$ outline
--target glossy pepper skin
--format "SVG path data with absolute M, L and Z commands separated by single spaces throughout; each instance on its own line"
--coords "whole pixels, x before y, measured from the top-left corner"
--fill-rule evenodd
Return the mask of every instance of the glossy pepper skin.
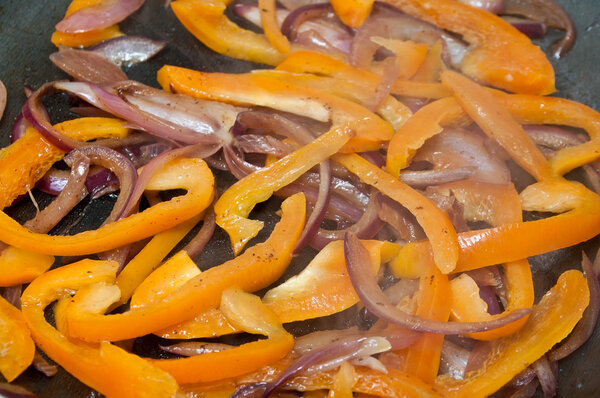
M 304 194 L 296 194 L 286 199 L 282 204 L 282 217 L 267 240 L 248 249 L 241 255 L 216 267 L 211 268 L 188 281 L 178 290 L 161 301 L 147 306 L 131 309 L 123 313 L 106 315 L 85 311 L 87 303 L 85 298 L 74 296 L 74 302 L 67 316 L 69 332 L 74 337 L 90 342 L 121 340 L 145 335 L 192 318 L 203 310 L 218 307 L 222 291 L 234 286 L 246 291 L 254 291 L 265 287 L 277 280 L 285 270 L 291 260 L 293 250 L 304 226 L 306 207 Z
M 70 296 L 73 292 L 97 283 L 104 284 L 113 282 L 118 266 L 116 262 L 106 261 L 82 260 L 82 261 L 58 268 L 42 275 L 29 285 L 22 296 L 22 312 L 36 344 L 50 357 L 70 373 L 87 385 L 110 397 L 136 397 L 145 398 L 174 397 L 179 387 L 169 374 L 152 366 L 145 360 L 107 342 L 96 344 L 83 343 L 69 338 L 47 322 L 44 315 L 44 309 L 53 302 L 59 299 Z
M 72 236 L 58 236 L 34 233 L 23 227 L 4 213 L 0 211 L 0 240 L 20 248 L 35 252 L 56 255 L 76 255 L 96 253 L 125 245 L 142 239 L 173 227 L 199 214 L 212 203 L 214 192 L 214 178 L 206 163 L 200 159 L 177 158 L 169 163 L 151 179 L 146 189 L 153 190 L 185 189 L 188 193 L 157 204 L 141 212 L 105 225 L 95 230 L 86 231 Z

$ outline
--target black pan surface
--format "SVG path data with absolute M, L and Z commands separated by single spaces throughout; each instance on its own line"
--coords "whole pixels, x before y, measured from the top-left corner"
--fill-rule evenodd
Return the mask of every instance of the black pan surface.
M 6 112 L 0 123 L 0 144 L 7 145 L 11 126 L 24 101 L 23 84 L 36 88 L 48 81 L 67 78 L 64 74 L 50 63 L 47 56 L 56 50 L 50 42 L 54 24 L 62 18 L 70 0 L 21 1 L 15 0 L 0 0 L 0 78 L 5 84 L 9 94 Z M 148 0 L 144 7 L 121 25 L 122 32 L 166 39 L 169 44 L 166 50 L 149 62 L 126 70 L 128 77 L 156 87 L 155 72 L 165 63 L 206 71 L 244 72 L 257 65 L 231 59 L 214 53 L 205 47 L 181 26 L 171 11 L 162 7 L 163 0 Z M 595 0 L 560 0 L 574 20 L 578 29 L 578 39 L 572 51 L 560 60 L 554 62 L 557 79 L 558 95 L 585 103 L 595 109 L 600 109 L 600 80 L 595 75 L 600 64 L 600 4 Z M 600 364 L 600 332 L 598 332 L 575 354 L 560 363 L 559 396 L 572 398 L 600 396 L 600 379 L 597 375 Z M 536 290 L 538 297 L 554 284 L 558 275 L 566 269 L 579 267 L 582 249 L 592 256 L 600 245 L 600 238 L 584 244 L 530 259 L 535 272 Z M 14 382 L 29 389 L 43 398 L 95 397 L 100 396 L 62 370 L 54 377 L 48 378 L 29 368 Z M 228 239 L 222 232 L 218 233 L 198 260 L 202 269 L 221 263 L 231 257 Z M 257 208 L 253 216 L 267 220 L 267 227 L 257 239 L 264 239 L 275 221 L 273 213 L 278 206 L 277 202 L 270 202 Z M 100 203 L 90 209 L 80 209 L 77 218 L 82 219 L 84 229 L 86 223 L 94 223 L 106 209 Z M 296 272 L 306 264 L 312 253 L 308 251 L 294 261 L 291 272 Z M 540 45 L 546 46 L 563 33 L 552 32 Z M 22 206 L 13 211 L 18 218 L 29 210 Z M 63 102 L 48 104 L 55 108 L 67 107 Z

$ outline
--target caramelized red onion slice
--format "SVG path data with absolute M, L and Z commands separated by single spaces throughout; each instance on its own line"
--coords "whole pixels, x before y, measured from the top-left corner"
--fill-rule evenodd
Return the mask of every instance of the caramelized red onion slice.
M 103 56 L 90 51 L 68 48 L 70 47 L 61 47 L 58 52 L 52 53 L 49 57 L 52 62 L 59 68 L 76 80 L 99 84 L 105 84 L 128 80 L 128 78 L 122 70 L 112 62 Z
M 57 366 L 50 364 L 40 353 L 36 351 L 34 357 L 32 365 L 36 368 L 35 369 L 43 374 L 47 377 L 51 377 L 57 374 L 58 370 Z
M 122 35 L 115 38 L 103 41 L 89 48 L 89 51 L 100 55 L 106 58 L 118 66 L 129 66 L 147 61 L 165 48 L 167 44 L 165 40 L 160 40 L 139 36 Z
M 1 120 L 6 106 L 7 100 L 7 91 L 5 86 L 1 80 L 0 81 L 0 120 Z
M 187 357 L 192 356 L 200 355 L 208 353 L 219 352 L 232 348 L 233 346 L 225 344 L 217 343 L 200 342 L 196 341 L 191 341 L 189 342 L 183 342 L 171 345 L 166 346 L 162 345 L 159 346 L 161 350 L 170 353 Z
M 299 7 L 291 11 L 284 20 L 281 25 L 281 32 L 293 41 L 296 39 L 299 26 L 305 22 L 312 19 L 324 17 L 332 17 L 334 14 L 333 7 L 328 3 L 318 3 L 316 4 L 311 4 Z
M 343 239 L 346 232 L 352 232 L 362 239 L 372 239 L 384 225 L 383 221 L 379 218 L 376 204 L 379 199 L 378 196 L 382 194 L 378 192 L 374 192 L 371 196 L 369 203 L 362 216 L 356 223 L 345 229 L 331 230 L 319 229 L 314 236 L 310 243 L 313 248 L 320 250 L 332 241 Z
M 440 370 L 446 373 L 451 377 L 455 379 L 462 379 L 465 373 L 465 369 L 469 358 L 469 351 L 462 347 L 444 338 L 441 351 L 440 366 Z
M 409 170 L 401 171 L 399 177 L 400 180 L 410 186 L 415 187 L 423 188 L 434 185 L 439 185 L 447 183 L 466 179 L 474 175 L 475 167 L 471 166 L 465 166 L 448 169 L 426 170 Z
M 527 1 L 519 0 L 504 0 L 505 4 L 504 14 L 524 16 L 532 20 L 537 21 L 544 22 L 547 26 L 565 31 L 564 37 L 553 44 L 552 47 L 553 54 L 557 59 L 566 54 L 572 47 L 576 38 L 576 30 L 573 21 L 563 7 L 555 0 L 531 0 Z
M 187 115 L 179 113 L 173 113 L 170 107 L 158 104 L 153 110 L 162 109 L 162 115 L 171 118 L 166 119 L 148 112 L 131 104 L 113 91 L 93 84 L 82 82 L 63 82 L 55 84 L 56 88 L 70 93 L 103 110 L 126 120 L 138 128 L 151 134 L 166 139 L 188 144 L 194 144 L 198 143 L 213 144 L 222 140 L 216 136 L 215 131 L 206 129 L 198 132 L 186 126 L 191 123 L 198 125 L 198 120 Z M 172 94 L 151 88 L 145 95 L 148 102 L 148 95 L 159 92 L 166 97 L 170 98 L 174 107 L 181 101 L 186 101 L 182 98 L 178 98 L 176 94 Z M 135 82 L 126 82 L 118 88 L 125 91 L 126 87 L 141 86 Z M 208 123 L 202 126 L 207 127 Z
M 126 208 L 134 191 L 137 179 L 137 171 L 135 167 L 128 158 L 113 149 L 97 146 L 88 146 L 77 150 L 89 158 L 91 163 L 99 165 L 110 170 L 117 176 L 120 186 L 120 192 L 116 202 L 110 214 L 103 224 L 109 223 L 119 219 L 119 218 L 128 216 L 131 209 Z
M 13 143 L 24 135 L 25 135 L 27 128 L 29 125 L 21 113 L 16 118 L 13 124 L 13 126 L 11 130 L 11 143 Z
M 207 210 L 208 212 L 203 221 L 203 225 L 198 232 L 186 245 L 182 250 L 185 250 L 190 257 L 193 258 L 197 257 L 203 250 L 206 246 L 212 237 L 216 228 L 216 219 L 212 205 L 211 208 Z
M 23 290 L 23 288 L 21 284 L 8 287 L 2 288 L 2 297 L 8 302 L 15 307 L 19 309 L 21 308 L 21 302 L 20 298 Z M 0 250 L 2 250 L 6 247 L 2 247 Z
M 353 286 L 363 305 L 372 313 L 381 319 L 410 330 L 441 334 L 463 334 L 489 330 L 497 328 L 521 318 L 532 311 L 530 309 L 517 309 L 493 320 L 482 322 L 443 322 L 435 321 L 408 314 L 394 306 L 383 293 L 374 276 L 370 264 L 370 257 L 368 252 L 357 237 L 351 233 L 346 233 L 344 241 L 344 249 L 347 270 Z
M 489 286 L 479 286 L 479 293 L 480 297 L 487 305 L 487 310 L 489 314 L 494 315 L 501 313 L 501 311 L 497 299 L 495 292 L 493 288 Z
M 230 145 L 226 145 L 228 146 L 223 147 L 223 153 L 225 161 L 227 168 L 237 179 L 241 179 L 255 171 L 259 170 L 261 167 L 246 161 L 242 152 L 236 148 Z
M 582 268 L 586 277 L 590 294 L 590 304 L 585 310 L 581 319 L 567 339 L 551 351 L 548 356 L 551 361 L 557 361 L 566 357 L 572 353 L 587 341 L 593 333 L 596 327 L 600 311 L 600 285 L 599 280 L 600 272 L 600 251 L 599 249 L 593 265 L 586 255 L 582 252 Z
M 527 19 L 511 17 L 503 17 L 504 20 L 509 23 L 518 30 L 530 38 L 535 39 L 539 39 L 545 37 L 547 30 L 546 24 L 542 22 Z
M 40 233 L 47 233 L 63 219 L 87 194 L 85 187 L 85 182 L 89 171 L 90 159 L 81 152 L 75 150 L 71 157 L 71 170 L 70 175 L 59 195 L 46 207 L 41 211 L 32 219 L 27 221 L 24 226 L 32 231 Z
M 80 33 L 105 28 L 122 21 L 139 9 L 144 4 L 145 0 L 105 0 L 96 4 L 85 7 L 71 14 L 59 22 L 55 26 L 56 30 L 60 32 L 71 33 Z
M 532 364 L 531 366 L 535 372 L 542 388 L 545 398 L 549 398 L 555 396 L 557 391 L 558 383 L 557 376 L 558 378 L 558 364 L 550 362 L 545 354 L 539 359 Z
M 37 396 L 25 388 L 20 386 L 7 383 L 0 383 L 0 396 L 3 398 L 37 398 Z
M 37 90 L 31 94 L 25 103 L 22 108 L 22 112 L 24 119 L 51 143 L 57 147 L 66 151 L 86 145 L 85 143 L 75 140 L 60 133 L 51 125 L 41 100 L 46 95 L 54 93 L 56 90 L 55 86 L 61 82 L 51 82 L 43 85 Z

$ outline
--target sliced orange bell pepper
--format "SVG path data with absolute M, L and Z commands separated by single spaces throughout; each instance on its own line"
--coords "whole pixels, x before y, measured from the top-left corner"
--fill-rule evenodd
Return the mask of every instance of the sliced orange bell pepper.
M 517 222 L 522 222 L 522 210 L 517 191 L 512 184 L 490 184 L 468 180 L 446 184 L 436 187 L 438 191 L 452 193 L 457 200 L 463 204 L 465 219 L 472 221 L 484 221 L 494 226 Z M 451 319 L 466 322 L 486 321 L 494 318 L 487 312 L 487 306 L 479 295 L 479 287 L 468 275 L 462 275 L 451 281 L 452 299 Z M 531 271 L 527 259 L 507 263 L 503 265 L 504 274 L 506 279 L 507 299 L 506 311 L 522 308 L 531 308 L 534 302 L 534 290 Z M 468 334 L 469 337 L 481 340 L 492 340 L 513 334 L 527 321 L 528 315 L 511 323 L 490 331 Z M 392 271 L 395 264 L 391 263 Z
M 352 134 L 352 130 L 346 126 L 339 128 L 333 128 L 309 144 L 304 146 L 272 164 L 253 173 L 236 182 L 221 195 L 215 204 L 214 209 L 216 217 L 216 223 L 224 229 L 229 234 L 234 254 L 238 254 L 249 240 L 258 234 L 264 222 L 247 218 L 254 206 L 258 203 L 268 199 L 275 191 L 291 183 L 304 173 L 336 152 L 345 144 Z
M 52 43 L 56 46 L 81 47 L 85 47 L 93 45 L 105 40 L 123 35 L 122 34 L 119 29 L 118 25 L 113 25 L 106 28 L 79 33 L 54 32 L 51 38 Z M 104 0 L 73 0 L 66 11 L 65 17 L 85 7 L 92 6 Z
M 13 246 L 7 246 L 0 254 L 0 286 L 5 287 L 31 282 L 34 279 L 48 270 L 53 265 L 55 260 L 54 256 L 37 253 L 17 248 Z
M 4 208 L 9 205 L 20 195 L 27 193 L 27 189 L 33 189 L 34 185 L 50 168 L 56 162 L 62 159 L 66 153 L 51 144 L 32 127 L 28 127 L 25 134 L 12 144 L 0 150 L 0 208 Z M 125 125 L 124 121 L 111 118 L 79 118 L 60 123 L 54 126 L 58 131 L 72 138 L 82 141 L 100 138 L 122 138 L 127 136 L 130 131 Z
M 114 307 L 126 303 L 131 297 L 134 291 L 146 278 L 153 270 L 159 266 L 162 261 L 170 252 L 187 234 L 200 220 L 202 216 L 198 215 L 168 230 L 159 233 L 152 238 L 137 255 L 126 264 L 117 277 L 116 284 L 119 288 L 121 292 L 120 297 Z
M 420 278 L 419 290 L 417 297 L 417 308 L 416 315 L 426 319 L 430 319 L 438 321 L 447 321 L 449 317 L 452 302 L 449 298 L 451 295 L 450 284 L 447 275 L 442 274 L 435 268 L 433 273 Z M 432 384 L 437 376 L 439 368 L 444 335 L 429 333 L 424 333 L 418 340 L 407 348 L 404 366 L 405 371 L 416 376 L 427 383 Z
M 113 283 L 118 266 L 117 262 L 105 261 L 83 260 L 54 270 L 40 276 L 27 287 L 22 297 L 22 309 L 24 317 L 38 346 L 51 358 L 85 384 L 108 396 L 115 397 L 174 397 L 178 389 L 177 383 L 169 374 L 152 366 L 145 360 L 140 358 L 106 342 L 96 345 L 78 342 L 67 337 L 53 327 L 45 319 L 44 308 L 61 297 L 68 297 L 74 290 L 78 290 L 95 283 Z
M 462 72 L 478 81 L 514 92 L 545 95 L 555 91 L 555 78 L 552 66 L 541 49 L 534 45 L 525 35 L 497 16 L 453 0 L 383 0 L 410 15 L 461 35 L 472 46 L 462 61 L 461 68 Z
M 331 122 L 333 126 L 351 123 L 356 135 L 342 148 L 344 152 L 364 151 L 380 149 L 393 135 L 392 126 L 367 109 L 351 101 L 311 88 L 280 81 L 260 74 L 237 74 L 207 73 L 166 65 L 158 71 L 157 78 L 163 89 L 185 94 L 192 97 L 237 104 L 248 104 L 267 107 L 304 116 L 324 122 Z
M 329 244 L 318 253 L 302 272 L 266 292 L 263 298 L 264 304 L 277 315 L 281 322 L 286 323 L 326 316 L 345 310 L 359 301 L 347 274 L 343 257 L 343 241 L 334 241 Z M 181 338 L 186 339 L 218 336 L 232 333 L 239 332 L 226 318 L 221 312 L 215 309 L 211 309 L 200 314 L 190 320 L 173 327 L 157 333 L 164 338 Z M 367 240 L 362 242 L 370 253 L 373 264 L 377 266 L 388 261 L 398 253 L 399 246 L 389 242 Z M 162 291 L 159 287 L 153 291 Z
M 285 55 L 272 46 L 265 36 L 240 27 L 228 19 L 224 13 L 231 0 L 179 0 L 171 3 L 171 8 L 181 23 L 199 40 L 208 47 L 217 52 L 234 58 L 271 65 L 276 65 L 284 59 Z M 291 44 L 291 51 L 302 48 L 295 44 Z
M 428 50 L 428 46 L 424 44 L 411 41 L 410 40 L 406 41 L 394 39 L 388 39 L 376 36 L 371 38 L 372 41 L 386 48 L 395 54 L 395 61 L 398 66 L 398 79 L 402 80 L 411 79 L 419 69 L 423 63 L 427 55 Z
M 465 111 L 487 135 L 500 143 L 510 154 L 513 160 L 539 181 L 550 178 L 552 174 L 551 167 L 544 156 L 524 130 L 512 117 L 506 108 L 497 102 L 491 93 L 471 80 L 460 74 L 446 69 L 441 75 L 442 83 L 453 90 L 454 96 Z
M 435 385 L 444 390 L 445 396 L 452 397 L 483 397 L 491 395 L 507 383 L 520 372 L 543 355 L 568 335 L 578 322 L 589 302 L 589 289 L 585 278 L 580 271 L 570 270 L 565 272 L 559 277 L 556 285 L 546 293 L 540 302 L 534 307 L 527 322 L 519 332 L 510 337 L 498 340 L 491 351 L 494 355 L 485 364 L 480 370 L 470 373 L 462 380 L 458 380 L 445 376 L 438 379 Z
M 456 267 L 459 251 L 456 232 L 446 213 L 442 211 L 426 197 L 383 170 L 356 154 L 337 154 L 332 158 L 358 176 L 363 182 L 376 188 L 408 209 L 415 217 L 432 243 L 435 263 L 442 273 L 449 273 Z
M 189 280 L 200 274 L 201 271 L 191 258 L 190 258 L 184 250 L 178 252 L 156 269 L 138 285 L 131 297 L 130 308 L 142 307 L 156 303 L 171 293 L 175 291 Z
M 258 0 L 258 7 L 260 15 L 262 28 L 263 26 L 264 33 L 267 39 L 276 50 L 282 53 L 286 53 L 290 51 L 290 44 L 286 36 L 282 34 L 278 23 L 276 9 L 276 0 Z
M 525 222 L 515 222 L 485 229 L 465 232 L 458 235 L 459 257 L 455 272 L 459 272 L 518 260 L 577 244 L 592 238 L 600 233 L 600 197 L 586 188 L 581 184 L 565 180 L 557 179 L 534 184 L 526 188 L 520 195 L 523 210 L 563 213 L 543 219 Z M 425 241 L 407 243 L 400 251 L 399 256 L 393 261 L 402 269 L 408 270 L 408 275 L 421 275 L 434 265 L 430 243 Z
M 443 46 L 441 40 L 438 40 L 429 50 L 426 57 L 418 71 L 413 77 L 413 80 L 421 82 L 435 82 L 439 81 L 440 73 L 443 70 L 444 66 L 442 59 L 442 54 Z
M 11 305 L 10 303 L 0 296 L 0 341 L 2 341 L 2 350 L 0 350 L 0 371 L 7 381 L 11 382 L 18 376 L 32 363 L 35 352 L 35 345 L 31 337 L 29 329 L 20 310 Z
M 146 190 L 186 189 L 187 194 L 159 203 L 141 212 L 105 225 L 95 230 L 87 231 L 71 236 L 56 236 L 34 233 L 28 230 L 4 213 L 0 211 L 0 240 L 14 246 L 35 252 L 58 255 L 76 255 L 96 253 L 137 241 L 173 227 L 197 215 L 211 204 L 214 193 L 214 181 L 212 173 L 204 161 L 197 159 L 178 158 L 170 162 L 150 180 Z
M 265 335 L 268 339 L 260 340 L 218 352 L 204 354 L 178 359 L 154 360 L 150 362 L 169 373 L 180 383 L 184 384 L 209 382 L 231 378 L 260 369 L 265 366 L 276 362 L 284 357 L 293 349 L 294 339 L 282 326 L 276 315 L 255 296 L 238 289 L 228 289 L 223 292 L 221 300 L 221 310 L 233 324 L 246 332 Z
M 378 85 L 381 80 L 381 76 L 373 72 L 357 68 L 348 64 L 343 61 L 321 53 L 310 51 L 298 51 L 291 54 L 282 62 L 276 68 L 276 70 L 298 73 L 309 73 L 317 75 L 330 76 L 342 80 L 347 80 L 360 85 L 364 85 L 372 89 Z M 397 95 L 422 98 L 432 98 L 436 99 L 452 95 L 450 90 L 443 86 L 441 83 L 404 80 L 396 80 L 391 89 L 391 93 Z
M 373 6 L 374 0 L 332 0 L 331 4 L 335 12 L 342 22 L 348 26 L 355 29 L 359 28 L 370 14 Z
M 157 303 L 118 314 L 103 315 L 83 311 L 87 304 L 83 298 L 75 296 L 68 315 L 68 328 L 71 336 L 87 341 L 122 340 L 144 335 L 190 319 L 204 310 L 219 306 L 222 291 L 230 287 L 235 286 L 246 291 L 253 291 L 266 287 L 280 277 L 291 260 L 294 247 L 303 229 L 306 209 L 304 194 L 296 194 L 286 199 L 282 204 L 282 217 L 267 241 L 253 246 L 234 259 L 212 268 L 191 279 L 172 294 Z M 179 258 L 185 261 L 185 256 Z

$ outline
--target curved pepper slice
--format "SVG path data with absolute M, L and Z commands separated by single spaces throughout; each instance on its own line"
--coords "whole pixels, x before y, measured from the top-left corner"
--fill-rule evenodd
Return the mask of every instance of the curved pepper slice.
M 456 232 L 446 213 L 441 210 L 426 197 L 383 170 L 356 154 L 337 154 L 333 158 L 359 177 L 361 181 L 376 188 L 408 209 L 415 217 L 432 243 L 435 263 L 442 273 L 446 274 L 454 270 L 457 263 L 459 251 Z
M 581 184 L 565 180 L 557 179 L 534 184 L 526 188 L 520 195 L 523 210 L 564 213 L 543 219 L 525 222 L 515 222 L 485 229 L 466 232 L 458 234 L 459 256 L 455 272 L 463 271 L 514 261 L 577 244 L 592 238 L 600 233 L 600 197 L 586 188 Z M 428 241 L 419 241 L 406 244 L 400 251 L 399 255 L 394 261 L 404 269 L 409 270 L 410 275 L 421 275 L 433 265 L 432 249 Z
M 331 4 L 335 12 L 342 22 L 348 26 L 355 29 L 359 28 L 371 12 L 373 6 L 374 0 L 331 0 Z
M 122 35 L 117 24 L 108 27 L 91 31 L 78 33 L 68 33 L 56 31 L 52 35 L 51 40 L 54 45 L 58 47 L 62 46 L 75 47 L 85 47 L 93 45 L 105 40 L 120 36 Z M 65 17 L 66 17 L 83 8 L 102 2 L 104 0 L 73 0 L 66 12 Z
M 345 310 L 359 301 L 347 274 L 343 257 L 343 242 L 335 241 L 329 244 L 318 253 L 303 271 L 274 288 L 266 292 L 263 298 L 264 304 L 277 315 L 281 322 L 285 323 L 299 321 L 329 315 Z M 220 311 L 212 309 L 198 315 L 193 319 L 158 333 L 162 338 L 182 338 L 186 339 L 219 336 L 240 331 L 228 321 Z M 387 262 L 397 254 L 399 246 L 389 242 L 367 240 L 362 242 L 369 251 L 373 264 L 379 265 Z M 159 287 L 155 290 L 162 291 Z
M 465 111 L 489 137 L 493 138 L 509 152 L 513 160 L 539 181 L 550 178 L 552 174 L 551 167 L 542 153 L 520 125 L 513 119 L 508 110 L 496 101 L 491 93 L 471 80 L 458 73 L 448 70 L 441 73 L 442 83 L 454 91 L 454 96 Z
M 468 180 L 438 186 L 436 190 L 444 192 L 448 196 L 451 191 L 455 198 L 463 204 L 465 217 L 470 221 L 484 221 L 494 226 L 517 222 L 522 222 L 522 210 L 517 191 L 511 183 L 506 185 L 482 183 Z M 452 319 L 464 322 L 473 322 L 490 320 L 494 317 L 488 313 L 486 303 L 479 297 L 479 286 L 467 275 L 461 275 L 450 282 L 453 297 L 451 315 Z M 530 308 L 534 302 L 534 290 L 531 271 L 527 258 L 503 264 L 504 275 L 506 280 L 507 300 L 505 311 L 521 308 Z M 517 321 L 489 331 L 469 334 L 469 337 L 481 340 L 492 340 L 512 334 L 522 327 L 529 316 L 525 316 Z
M 315 89 L 277 80 L 260 73 L 239 74 L 207 73 L 166 65 L 158 71 L 157 78 L 163 89 L 185 94 L 192 97 L 237 104 L 248 104 L 267 107 L 304 116 L 324 122 L 330 122 L 334 126 L 351 123 L 356 135 L 343 148 L 343 152 L 378 150 L 391 138 L 394 132 L 391 125 L 364 107 L 351 101 Z
M 416 314 L 422 318 L 445 322 L 449 318 L 452 300 L 448 300 L 451 295 L 450 284 L 447 275 L 441 274 L 435 267 L 432 273 L 424 276 L 420 278 L 419 289 L 417 296 L 417 307 Z M 407 348 L 404 366 L 405 371 L 418 377 L 426 383 L 433 383 L 438 373 L 439 368 L 444 335 L 431 333 L 424 333 L 418 340 Z
M 578 322 L 589 302 L 589 293 L 587 281 L 580 271 L 570 270 L 563 273 L 559 278 L 555 286 L 547 292 L 539 303 L 535 305 L 527 322 L 520 331 L 510 337 L 498 340 L 491 351 L 495 353 L 495 357 L 489 359 L 479 371 L 467 374 L 464 380 L 457 380 L 446 377 L 439 378 L 436 385 L 445 391 L 445 396 L 452 397 L 482 397 L 489 396 L 506 384 L 516 375 L 542 356 L 554 346 L 568 335 Z
M 48 270 L 53 265 L 55 260 L 54 256 L 36 253 L 11 246 L 7 246 L 0 254 L 0 286 L 7 287 L 30 282 L 34 279 Z
M 32 363 L 35 352 L 35 345 L 31 337 L 29 329 L 21 312 L 2 297 L 0 297 L 0 339 L 2 347 L 0 351 L 0 371 L 7 381 L 11 382 L 18 376 Z
M 335 153 L 344 145 L 352 134 L 352 130 L 346 126 L 339 128 L 334 128 L 308 144 L 275 162 L 251 174 L 236 182 L 221 195 L 215 204 L 216 223 L 224 229 L 229 234 L 234 254 L 238 254 L 249 240 L 258 234 L 264 222 L 247 218 L 254 206 L 258 203 L 266 200 L 277 190 L 291 183 L 311 168 Z
M 555 78 L 552 66 L 541 49 L 534 45 L 525 35 L 497 16 L 453 0 L 383 0 L 386 2 L 413 16 L 459 34 L 472 46 L 462 61 L 461 68 L 462 72 L 478 81 L 514 92 L 520 93 L 545 95 L 555 91 Z
M 94 283 L 113 283 L 118 266 L 117 262 L 86 260 L 82 261 L 53 270 L 40 276 L 28 286 L 22 297 L 22 311 L 34 339 L 40 348 L 51 358 L 85 384 L 110 397 L 174 397 L 178 387 L 176 382 L 169 374 L 152 366 L 145 360 L 140 358 L 106 342 L 99 345 L 92 345 L 75 341 L 60 333 L 45 320 L 44 309 L 55 300 L 69 296 L 72 292 Z
M 345 62 L 324 54 L 312 51 L 298 51 L 291 54 L 274 69 L 278 70 L 296 73 L 309 73 L 317 75 L 331 76 L 341 80 L 347 80 L 360 85 L 364 85 L 371 89 L 378 86 L 381 80 L 381 76 L 373 72 L 357 68 Z M 404 80 L 396 80 L 393 84 L 390 92 L 397 95 L 424 98 L 432 98 L 436 99 L 452 95 L 451 91 L 440 83 Z
M 86 312 L 81 309 L 80 305 L 85 307 L 85 302 L 80 303 L 77 294 L 69 309 L 68 320 L 69 333 L 74 337 L 87 341 L 121 340 L 141 336 L 190 319 L 204 310 L 219 306 L 222 291 L 230 287 L 235 286 L 246 291 L 253 291 L 266 287 L 280 277 L 291 260 L 292 252 L 304 226 L 306 207 L 304 194 L 296 194 L 286 199 L 282 204 L 282 217 L 267 240 L 248 249 L 241 255 L 216 267 L 211 268 L 190 280 L 172 294 L 157 303 L 118 314 L 103 315 Z
M 286 36 L 282 34 L 278 23 L 276 11 L 276 0 L 258 0 L 258 7 L 262 26 L 267 39 L 276 50 L 282 53 L 286 53 L 290 51 L 290 44 Z
M 234 58 L 271 65 L 276 65 L 285 58 L 285 54 L 274 48 L 264 35 L 243 29 L 228 19 L 228 17 L 224 14 L 228 4 L 233 0 L 179 0 L 171 3 L 171 8 L 181 23 L 199 40 L 208 47 L 217 52 Z M 298 49 L 299 45 L 291 44 L 291 51 Z
M 218 352 L 204 354 L 178 359 L 154 360 L 150 363 L 170 373 L 178 382 L 183 384 L 209 382 L 231 378 L 260 369 L 265 366 L 276 362 L 284 357 L 293 349 L 294 339 L 282 326 L 276 315 L 261 302 L 260 298 L 238 289 L 228 289 L 223 292 L 221 300 L 221 310 L 233 324 L 246 332 L 265 335 L 268 339 L 260 340 Z
M 116 284 L 119 288 L 121 292 L 119 300 L 115 303 L 115 307 L 119 305 L 124 304 L 130 299 L 134 291 L 146 278 L 153 270 L 159 266 L 162 261 L 171 251 L 191 230 L 199 221 L 202 216 L 198 215 L 168 230 L 159 233 L 152 238 L 137 255 L 126 264 L 119 274 L 116 280 Z
M 204 161 L 200 159 L 188 159 L 180 158 L 170 162 L 150 180 L 146 190 L 186 189 L 187 193 L 165 202 L 161 202 L 139 213 L 103 226 L 95 230 L 87 231 L 71 236 L 53 236 L 31 232 L 4 213 L 0 211 L 0 241 L 34 252 L 58 255 L 76 255 L 96 253 L 137 241 L 173 227 L 197 215 L 211 204 L 214 193 L 214 181 L 212 173 Z

